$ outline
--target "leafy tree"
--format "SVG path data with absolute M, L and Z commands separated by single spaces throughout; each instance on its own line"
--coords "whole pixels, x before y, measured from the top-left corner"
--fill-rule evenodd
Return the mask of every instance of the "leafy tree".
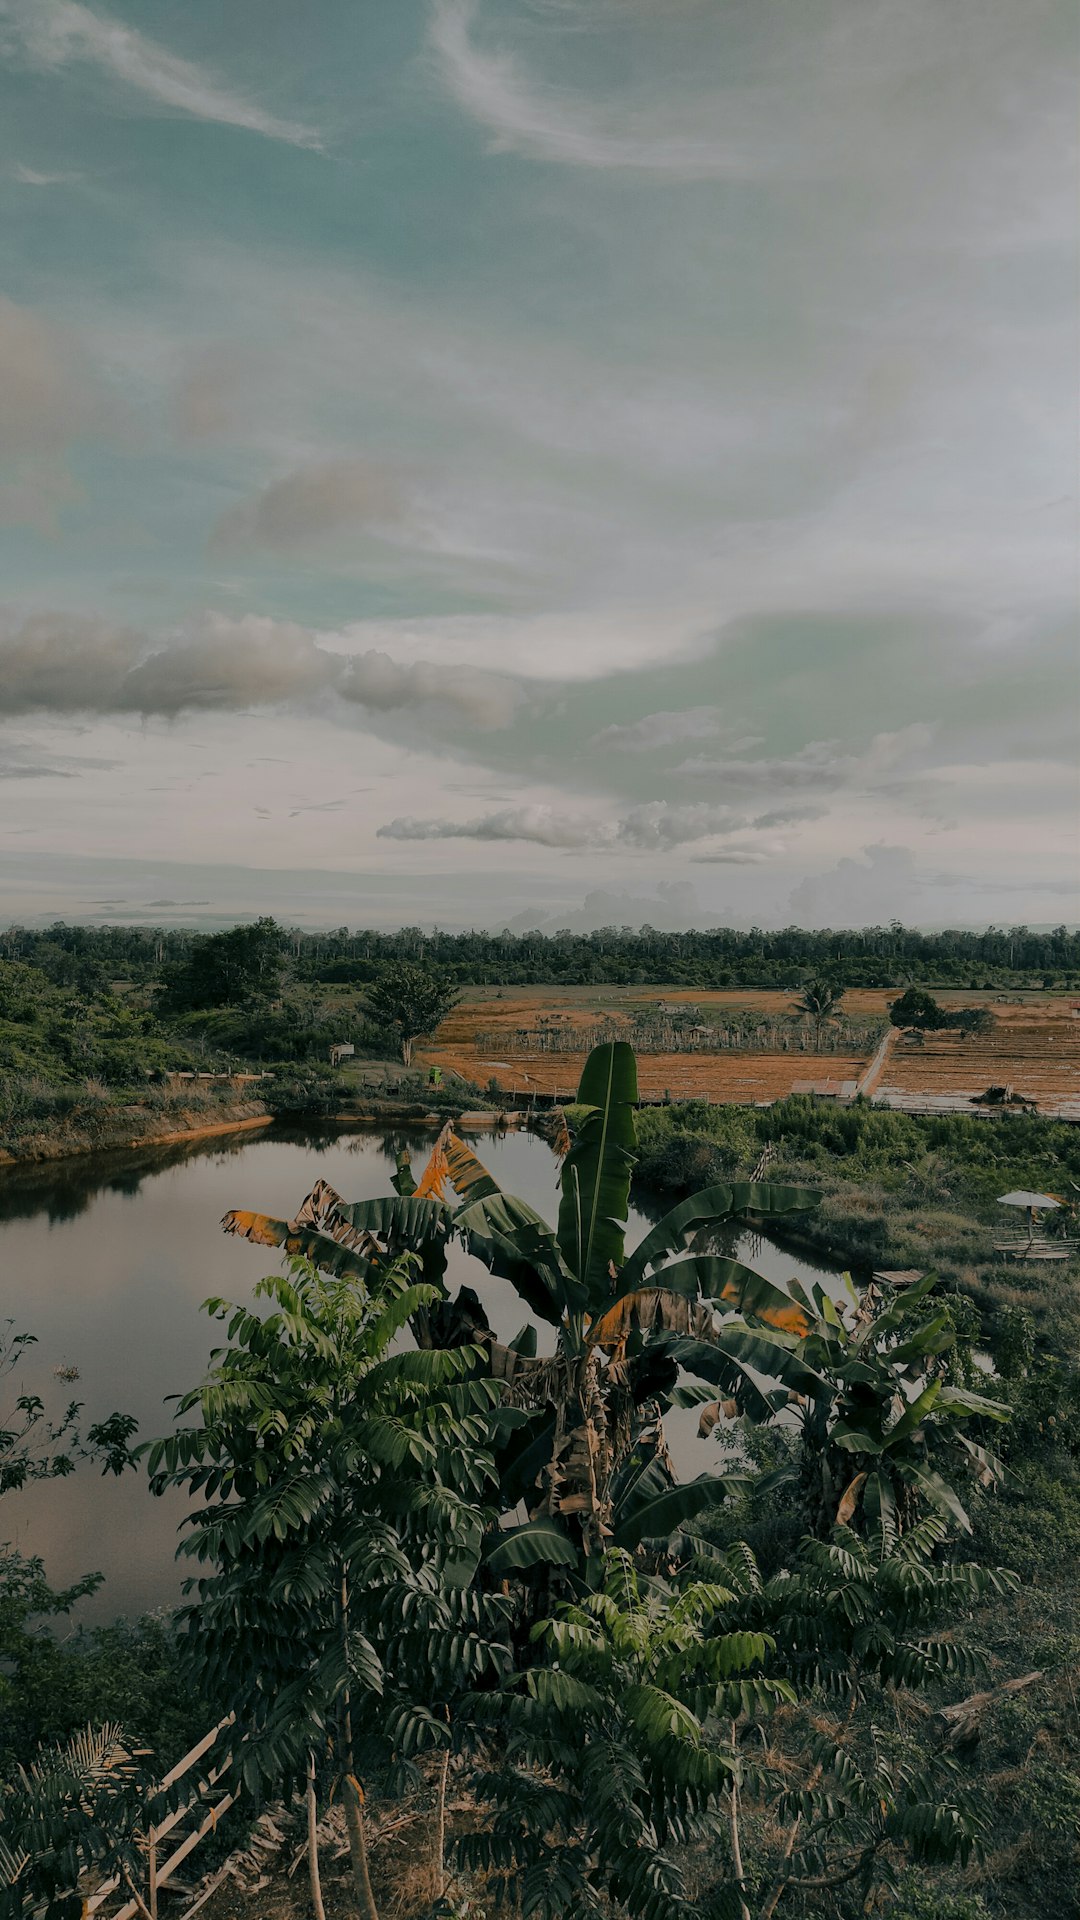
M 78 1890 L 82 1876 L 89 1873 L 99 1882 L 112 1879 L 133 1894 L 143 1876 L 145 1845 L 149 1828 L 166 1808 L 156 1796 L 140 1761 L 129 1753 L 120 1727 L 108 1724 L 99 1728 L 88 1728 L 59 1745 L 46 1748 L 0 1792 L 0 1920 L 77 1920 L 84 1911 L 84 1896 Z
M 114 1764 L 119 1731 L 109 1727 L 102 1732 L 87 1731 L 56 1751 L 44 1751 L 24 1769 L 5 1754 L 5 1779 L 0 1784 L 0 1915 L 40 1912 L 64 1920 L 79 1913 L 82 1903 L 71 1893 L 83 1868 L 103 1861 L 120 1872 L 129 1858 L 136 1808 L 129 1790 L 135 1775 Z M 129 1444 L 137 1422 L 117 1412 L 81 1431 L 81 1404 L 73 1400 L 56 1420 L 49 1419 L 42 1397 L 22 1392 L 0 1424 L 0 1496 L 41 1480 L 68 1476 L 80 1462 L 96 1462 L 104 1472 L 120 1473 L 133 1462 Z M 63 1614 L 100 1585 L 101 1575 L 89 1574 L 62 1592 L 49 1586 L 41 1559 L 25 1557 L 5 1541 L 0 1550 L 0 1722 L 34 1695 L 33 1678 L 47 1637 L 45 1623 Z M 8 1322 L 0 1341 L 0 1379 L 12 1372 L 35 1337 Z
M 409 1262 L 371 1263 L 342 1252 L 342 1273 L 325 1279 L 303 1258 L 292 1261 L 292 1276 L 267 1279 L 255 1291 L 273 1307 L 266 1316 L 213 1299 L 207 1310 L 227 1323 L 229 1345 L 216 1350 L 207 1383 L 180 1399 L 178 1414 L 200 1417 L 147 1450 L 152 1488 L 179 1486 L 202 1497 L 182 1549 L 209 1569 L 187 1584 L 194 1596 L 185 1613 L 193 1671 L 204 1690 L 236 1713 L 236 1767 L 247 1785 L 308 1782 L 313 1805 L 317 1777 L 341 1787 L 358 1902 L 367 1920 L 378 1920 L 369 1876 L 361 1772 L 389 1738 L 409 1752 L 448 1747 L 454 1689 L 496 1678 L 509 1659 L 500 1638 L 508 1603 L 472 1589 L 485 1517 L 479 1506 L 491 1477 L 490 1435 L 497 1389 L 477 1372 L 478 1353 L 467 1344 L 448 1351 L 393 1351 L 400 1329 L 437 1299 L 435 1288 L 412 1281 Z
M 616 1549 L 605 1554 L 601 1586 L 533 1627 L 540 1662 L 513 1676 L 501 1694 L 471 1703 L 478 1729 L 497 1728 L 503 1743 L 474 1783 L 490 1820 L 463 1843 L 463 1858 L 519 1893 L 521 1910 L 542 1920 L 572 1920 L 604 1911 L 603 1895 L 640 1920 L 665 1920 L 697 1911 L 687 1897 L 678 1855 L 687 1841 L 714 1831 L 719 1811 L 735 1798 L 740 1767 L 727 1727 L 746 1701 L 794 1701 L 788 1683 L 743 1677 L 761 1665 L 772 1643 L 768 1635 L 720 1622 L 737 1597 L 726 1584 L 695 1582 L 675 1590 L 641 1579 L 630 1554 Z
M 196 939 L 185 957 L 164 968 L 161 1010 L 168 1013 L 197 1009 L 240 1005 L 254 998 L 271 999 L 280 986 L 284 963 L 284 932 L 271 917 L 262 917 L 255 922 Z
M 401 1046 L 403 1064 L 411 1065 L 413 1044 L 417 1038 L 434 1032 L 461 998 L 450 980 L 423 967 L 400 961 L 387 968 L 367 990 L 366 1007 L 376 1021 L 397 1030 Z
M 816 976 L 805 982 L 795 1006 L 797 1010 L 810 1018 L 813 1024 L 815 1036 L 815 1045 L 820 1049 L 821 1034 L 825 1023 L 834 1018 L 839 1011 L 844 997 L 844 987 L 836 981 Z
M 875 1532 L 864 1541 L 839 1528 L 832 1542 L 807 1541 L 793 1566 L 765 1582 L 745 1545 L 722 1553 L 684 1534 L 685 1569 L 677 1584 L 646 1577 L 625 1551 L 605 1554 L 602 1582 L 532 1630 L 541 1661 L 516 1674 L 500 1696 L 481 1696 L 471 1703 L 475 1726 L 498 1736 L 475 1783 L 485 1817 L 461 1845 L 467 1863 L 484 1868 L 538 1920 L 579 1920 L 605 1912 L 608 1898 L 639 1920 L 770 1919 L 793 1900 L 852 1887 L 864 1912 L 905 1861 L 966 1861 L 987 1832 L 986 1811 L 950 1759 L 929 1749 L 903 1749 L 858 1713 L 898 1687 L 916 1691 L 983 1672 L 982 1656 L 952 1634 L 953 1623 L 979 1601 L 1016 1585 L 1008 1576 L 935 1562 L 947 1528 L 936 1517 L 900 1540 Z M 693 1861 L 695 1892 L 686 1871 L 694 1842 L 704 1842 Z
M 920 1031 L 936 1030 L 946 1024 L 942 1009 L 936 999 L 927 990 L 917 987 L 908 987 L 903 994 L 889 1005 L 889 1018 L 892 1025 L 899 1028 Z

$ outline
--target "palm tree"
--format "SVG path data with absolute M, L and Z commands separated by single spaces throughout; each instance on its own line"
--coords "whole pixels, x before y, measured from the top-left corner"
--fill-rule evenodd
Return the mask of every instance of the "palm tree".
M 816 976 L 804 983 L 799 998 L 795 1003 L 795 1010 L 810 1018 L 814 1026 L 815 1050 L 820 1051 L 822 1029 L 825 1023 L 835 1018 L 840 1008 L 845 992 L 844 987 L 836 983 Z

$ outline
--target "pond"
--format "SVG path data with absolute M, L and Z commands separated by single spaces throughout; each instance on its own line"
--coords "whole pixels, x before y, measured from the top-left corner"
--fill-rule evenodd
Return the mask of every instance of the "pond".
M 172 1419 L 165 1398 L 198 1383 L 223 1329 L 199 1310 L 211 1294 L 246 1301 L 255 1282 L 277 1264 L 273 1252 L 222 1234 L 219 1219 L 233 1206 L 290 1217 L 320 1176 L 352 1201 L 388 1193 L 398 1144 L 409 1144 L 420 1165 L 431 1138 L 279 1127 L 123 1154 L 92 1156 L 0 1172 L 0 1260 L 5 1281 L 1 1318 L 38 1338 L 4 1384 L 3 1415 L 17 1392 L 40 1392 L 54 1417 L 71 1397 L 83 1401 L 87 1421 L 120 1409 L 137 1417 L 141 1439 L 167 1432 Z M 173 1561 L 184 1506 L 179 1498 L 155 1500 L 135 1473 L 107 1480 L 85 1467 L 72 1476 L 4 1497 L 0 1538 L 44 1559 L 51 1583 L 65 1586 L 93 1568 L 106 1576 L 103 1589 L 81 1609 L 80 1618 L 102 1620 L 176 1603 L 186 1564 Z M 501 1184 L 553 1219 L 557 1208 L 557 1161 L 541 1138 L 506 1132 L 477 1139 L 475 1149 Z M 454 1247 L 447 1277 L 452 1290 L 466 1280 L 477 1290 L 498 1338 L 509 1341 L 529 1315 L 512 1290 Z M 757 1234 L 734 1233 L 724 1247 L 776 1281 L 823 1278 L 832 1270 L 781 1250 Z M 697 1410 L 669 1415 L 669 1443 L 683 1477 L 709 1469 L 716 1444 L 697 1439 Z M 644 1213 L 633 1210 L 627 1244 L 636 1245 L 651 1223 Z M 78 1369 L 78 1380 L 68 1386 L 56 1370 Z

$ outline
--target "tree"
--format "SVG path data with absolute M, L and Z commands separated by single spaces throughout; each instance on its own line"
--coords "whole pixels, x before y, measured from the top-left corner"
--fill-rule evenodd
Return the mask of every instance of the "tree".
M 608 1911 L 607 1898 L 638 1920 L 700 1920 L 717 1915 L 769 1920 L 794 1898 L 853 1887 L 862 1913 L 905 1861 L 966 1861 L 988 1830 L 986 1811 L 952 1760 L 927 1746 L 901 1753 L 857 1712 L 885 1691 L 919 1690 L 982 1674 L 985 1662 L 952 1625 L 983 1598 L 1010 1591 L 1015 1579 L 969 1565 L 938 1565 L 946 1525 L 935 1518 L 900 1541 L 875 1531 L 864 1541 L 839 1528 L 831 1542 L 805 1541 L 793 1564 L 765 1582 L 745 1544 L 721 1551 L 685 1536 L 683 1566 L 673 1581 L 645 1577 L 629 1553 L 606 1553 L 601 1583 L 536 1624 L 532 1638 L 539 1657 L 495 1695 L 469 1703 L 479 1735 L 494 1727 L 503 1739 L 474 1781 L 483 1817 L 461 1843 L 465 1861 L 486 1871 L 537 1920 L 579 1920 Z M 686 1869 L 694 1841 L 698 1847 L 691 1894 Z
M 147 1836 L 168 1807 L 168 1798 L 156 1794 L 139 1759 L 129 1754 L 120 1727 L 109 1724 L 99 1728 L 88 1728 L 63 1743 L 46 1748 L 7 1785 L 0 1800 L 0 1920 L 78 1920 L 85 1910 L 85 1895 L 78 1890 L 83 1876 L 90 1873 L 98 1883 L 112 1878 L 145 1909 L 136 1889 L 143 1873 Z
M 126 1871 L 144 1809 L 135 1787 L 137 1769 L 115 1760 L 119 1729 L 88 1730 L 56 1750 L 44 1750 L 26 1768 L 19 1766 L 0 1791 L 0 1915 L 38 1913 L 73 1920 L 82 1907 L 73 1891 L 80 1872 L 91 1864 Z M 120 1473 L 133 1463 L 129 1443 L 138 1423 L 119 1412 L 81 1431 L 81 1404 L 72 1400 L 56 1421 L 49 1418 L 42 1397 L 22 1392 L 0 1424 L 0 1496 L 41 1480 L 68 1476 L 81 1461 L 98 1463 L 104 1472 Z M 42 1560 L 26 1557 L 6 1542 L 0 1545 L 0 1703 L 5 1712 L 20 1711 L 46 1635 L 45 1622 L 64 1614 L 101 1584 L 101 1575 L 91 1573 L 61 1592 L 49 1586 Z M 0 1380 L 12 1371 L 36 1337 L 7 1324 L 0 1341 Z
M 940 1005 L 927 990 L 916 987 L 908 987 L 903 994 L 889 1005 L 889 1018 L 892 1026 L 920 1031 L 939 1030 L 946 1022 Z
M 803 984 L 799 999 L 795 1002 L 796 1010 L 810 1018 L 814 1026 L 815 1048 L 820 1051 L 822 1029 L 826 1022 L 834 1018 L 839 1011 L 844 995 L 844 987 L 839 983 L 815 976 Z
M 795 1701 L 787 1682 L 744 1678 L 764 1661 L 772 1639 L 724 1618 L 736 1597 L 729 1585 L 696 1581 L 675 1589 L 641 1578 L 631 1555 L 616 1549 L 604 1555 L 602 1583 L 532 1629 L 539 1658 L 511 1678 L 502 1694 L 482 1696 L 470 1704 L 479 1731 L 495 1727 L 504 1740 L 474 1784 L 489 1820 L 462 1843 L 464 1858 L 519 1894 L 522 1911 L 543 1920 L 568 1920 L 605 1911 L 604 1895 L 640 1920 L 681 1920 L 697 1910 L 687 1897 L 679 1855 L 690 1838 L 700 1837 L 736 1797 L 740 1768 L 728 1728 L 746 1702 Z
M 786 1217 L 818 1204 L 813 1192 L 765 1183 L 718 1184 L 678 1204 L 628 1257 L 624 1237 L 635 1152 L 636 1066 L 631 1048 L 617 1041 L 594 1049 L 581 1076 L 573 1142 L 562 1161 L 559 1221 L 554 1229 L 528 1204 L 503 1191 L 467 1145 L 445 1128 L 418 1185 L 402 1165 L 396 1197 L 349 1204 L 321 1181 L 292 1222 L 244 1212 L 226 1215 L 225 1230 L 308 1257 L 324 1271 L 337 1272 L 352 1249 L 380 1257 L 414 1248 L 441 1297 L 413 1321 L 417 1339 L 431 1347 L 481 1339 L 493 1377 L 503 1382 L 518 1424 L 505 1434 L 497 1459 L 504 1510 L 526 1501 L 529 1521 L 499 1534 L 489 1560 L 500 1574 L 547 1564 L 570 1566 L 606 1547 L 662 1537 L 692 1512 L 726 1496 L 724 1480 L 711 1474 L 677 1488 L 664 1451 L 660 1419 L 675 1399 L 681 1373 L 691 1375 L 690 1398 L 709 1399 L 701 1380 L 720 1383 L 744 1405 L 769 1417 L 782 1399 L 760 1381 L 784 1363 L 787 1379 L 811 1393 L 823 1385 L 795 1350 L 811 1319 L 788 1295 L 737 1261 L 686 1251 L 691 1238 L 735 1217 Z M 496 1343 L 471 1289 L 449 1303 L 442 1278 L 452 1237 L 513 1286 L 531 1314 L 555 1331 L 555 1352 L 538 1357 L 535 1327 L 527 1327 L 510 1349 Z
M 252 999 L 271 999 L 280 987 L 284 963 L 284 932 L 271 917 L 262 917 L 253 923 L 195 939 L 187 956 L 164 968 L 160 1010 L 167 1013 L 240 1005 Z
M 403 1064 L 411 1065 L 413 1044 L 417 1038 L 434 1032 L 458 1002 L 460 996 L 448 978 L 428 971 L 425 967 L 399 961 L 386 969 L 367 991 L 366 1008 L 377 1022 L 396 1029 L 400 1040 Z
M 436 1289 L 412 1280 L 411 1262 L 371 1261 L 342 1249 L 339 1275 L 324 1279 L 305 1259 L 292 1260 L 290 1277 L 267 1278 L 255 1291 L 274 1309 L 265 1317 L 218 1299 L 206 1303 L 214 1318 L 227 1320 L 229 1345 L 216 1350 L 207 1383 L 182 1397 L 177 1413 L 200 1416 L 146 1452 L 152 1489 L 178 1486 L 202 1497 L 182 1548 L 210 1570 L 186 1584 L 194 1597 L 184 1612 L 193 1672 L 206 1692 L 236 1713 L 235 1764 L 246 1785 L 305 1783 L 313 1800 L 317 1779 L 341 1788 L 358 1902 L 366 1920 L 378 1920 L 368 1865 L 361 1772 L 390 1739 L 408 1751 L 448 1747 L 454 1688 L 497 1677 L 509 1659 L 500 1637 L 508 1603 L 472 1590 L 486 1518 L 479 1506 L 492 1475 L 490 1442 L 497 1388 L 479 1373 L 477 1349 L 394 1351 L 393 1342 L 410 1317 L 435 1303 Z

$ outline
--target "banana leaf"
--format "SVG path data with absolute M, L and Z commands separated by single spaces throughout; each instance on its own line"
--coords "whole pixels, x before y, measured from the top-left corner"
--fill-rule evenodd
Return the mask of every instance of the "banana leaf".
M 494 1576 L 499 1577 L 545 1565 L 575 1565 L 578 1558 L 577 1550 L 563 1529 L 553 1519 L 541 1517 L 500 1533 L 485 1555 L 485 1565 Z
M 727 1499 L 745 1483 L 745 1476 L 725 1476 L 704 1474 L 691 1481 L 667 1486 L 665 1491 L 635 1504 L 634 1510 L 622 1518 L 617 1513 L 614 1531 L 614 1545 L 631 1550 L 646 1539 L 666 1540 L 687 1521 Z
M 368 1257 L 335 1241 L 327 1234 L 255 1212 L 232 1210 L 223 1217 L 221 1224 L 225 1233 L 244 1238 L 256 1245 L 278 1248 L 288 1255 L 306 1258 L 321 1271 L 337 1278 L 352 1277 L 367 1281 L 377 1263 L 377 1257 Z
M 426 1239 L 445 1236 L 451 1231 L 452 1217 L 449 1207 L 439 1200 L 412 1196 L 387 1196 L 352 1204 L 340 1200 L 333 1209 L 334 1216 L 341 1218 L 355 1230 L 372 1233 L 396 1248 L 418 1251 Z
M 603 1309 L 606 1316 L 633 1294 L 657 1290 L 676 1293 L 728 1306 L 779 1330 L 802 1336 L 811 1332 L 812 1323 L 806 1311 L 783 1290 L 740 1262 L 722 1256 L 690 1255 L 654 1271 L 646 1285 L 630 1289 L 625 1288 L 627 1268 L 619 1275 L 620 1293 Z
M 557 1236 L 563 1260 L 583 1289 L 583 1304 L 602 1301 L 609 1291 L 611 1274 L 622 1266 L 631 1174 L 636 1152 L 635 1106 L 637 1099 L 636 1061 L 631 1045 L 617 1041 L 596 1047 L 587 1060 L 579 1085 L 578 1104 L 586 1109 L 560 1174 L 561 1196 Z
M 627 1288 L 644 1284 L 646 1273 L 670 1253 L 682 1250 L 690 1236 L 701 1227 L 720 1223 L 738 1213 L 748 1210 L 744 1197 L 754 1196 L 753 1212 L 781 1214 L 799 1210 L 806 1211 L 820 1204 L 821 1195 L 812 1190 L 793 1188 L 764 1183 L 743 1183 L 739 1186 L 718 1184 L 691 1195 L 672 1209 L 653 1227 L 626 1261 L 620 1277 Z
M 802 1359 L 790 1337 L 761 1328 L 753 1329 L 742 1322 L 722 1323 L 713 1340 L 705 1341 L 683 1336 L 665 1337 L 664 1350 L 688 1373 L 720 1386 L 757 1420 L 767 1420 L 786 1402 L 791 1391 L 814 1399 L 829 1394 L 828 1382 Z M 779 1388 L 761 1386 L 761 1376 L 778 1380 Z

